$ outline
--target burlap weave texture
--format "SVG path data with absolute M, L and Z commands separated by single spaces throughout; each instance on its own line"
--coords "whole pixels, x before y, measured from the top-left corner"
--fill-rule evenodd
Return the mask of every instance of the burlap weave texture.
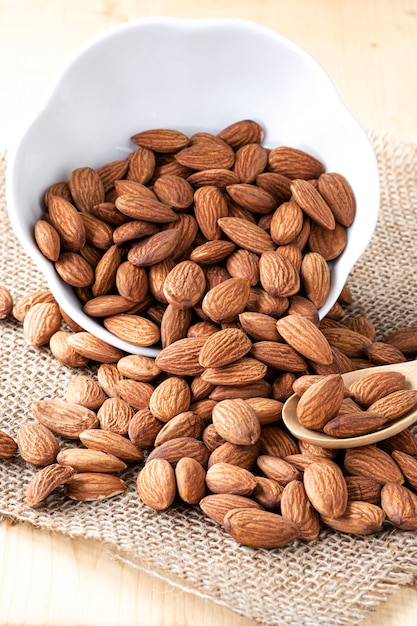
M 307 544 L 297 541 L 279 550 L 255 550 L 238 545 L 215 524 L 206 518 L 196 509 L 179 506 L 163 513 L 154 513 L 140 503 L 135 490 L 136 468 L 131 468 L 122 474 L 129 487 L 127 493 L 111 500 L 82 504 L 68 500 L 58 491 L 36 510 L 29 509 L 24 502 L 25 489 L 35 469 L 17 457 L 9 461 L 0 461 L 0 515 L 70 535 L 100 540 L 111 553 L 135 566 L 152 572 L 182 587 L 209 598 L 266 625 L 307 626 L 350 626 L 358 624 L 390 594 L 404 585 L 413 583 L 417 573 L 417 533 L 398 531 L 388 527 L 376 536 L 354 537 L 326 530 L 322 532 L 318 540 Z M 354 297 L 353 314 L 364 314 L 371 318 L 381 340 L 393 329 L 417 322 L 415 295 L 417 286 L 417 146 L 372 131 L 371 136 L 378 159 L 381 179 L 381 213 L 372 242 L 351 273 L 348 283 Z M 62 398 L 69 378 L 80 371 L 59 366 L 46 348 L 35 349 L 24 341 L 21 325 L 9 319 L 0 322 L 0 428 L 14 436 L 19 425 L 29 417 L 31 401 L 44 398 Z M 0 284 L 7 285 L 15 299 L 29 291 L 45 286 L 43 277 L 22 250 L 10 228 L 6 213 L 4 189 L 5 156 L 0 167 Z

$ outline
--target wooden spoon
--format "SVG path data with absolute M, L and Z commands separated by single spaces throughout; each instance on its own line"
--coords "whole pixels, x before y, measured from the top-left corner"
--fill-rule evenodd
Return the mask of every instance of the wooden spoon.
M 335 437 L 320 431 L 315 431 L 302 426 L 298 420 L 296 410 L 299 399 L 298 395 L 294 394 L 285 402 L 282 412 L 282 418 L 289 431 L 300 440 L 327 448 L 352 448 L 371 444 L 389 438 L 417 422 L 417 406 L 406 414 L 376 431 L 367 434 L 354 437 Z M 406 379 L 404 387 L 410 389 L 417 389 L 417 360 L 402 363 L 368 368 L 346 373 L 342 377 L 347 387 L 357 379 L 370 374 L 385 371 L 392 371 L 404 373 Z

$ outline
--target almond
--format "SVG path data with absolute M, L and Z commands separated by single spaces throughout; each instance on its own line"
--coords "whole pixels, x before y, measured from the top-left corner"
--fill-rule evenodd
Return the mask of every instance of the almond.
M 322 521 L 329 527 L 340 532 L 356 535 L 367 535 L 377 533 L 382 529 L 382 525 L 385 519 L 385 513 L 380 507 L 368 502 L 360 501 L 349 501 L 344 514 L 336 518 L 332 518 L 324 515 L 321 516 Z
M 133 265 L 142 266 L 151 266 L 156 264 L 170 256 L 175 249 L 180 239 L 180 234 L 178 230 L 174 229 L 169 229 L 150 236 L 138 242 L 131 247 L 128 253 L 128 259 Z
M 347 232 L 345 227 L 336 222 L 335 228 L 331 230 L 320 225 L 312 221 L 308 240 L 309 248 L 312 252 L 317 252 L 327 261 L 333 260 L 341 255 L 347 244 Z
M 385 338 L 385 342 L 395 347 L 407 356 L 410 355 L 415 355 L 417 352 L 417 325 L 411 325 L 392 332 Z
M 283 337 L 285 341 L 306 358 L 327 366 L 332 363 L 333 357 L 329 343 L 321 331 L 307 318 L 297 314 L 291 314 L 277 321 L 276 325 L 278 333 Z
M 299 274 L 294 266 L 288 258 L 274 251 L 268 251 L 262 253 L 259 261 L 260 283 L 267 293 L 275 297 L 289 297 L 297 293 L 300 288 L 300 278 Z
M 228 328 L 215 333 L 208 338 L 201 350 L 199 356 L 199 362 L 204 367 L 220 367 L 230 364 L 246 355 L 252 347 L 251 342 L 245 333 L 239 329 L 235 328 Z
M 88 212 L 94 206 L 104 201 L 105 197 L 104 185 L 98 173 L 93 169 L 89 167 L 81 167 L 73 170 L 69 176 L 68 185 L 73 199 L 78 209 L 83 212 Z
M 178 243 L 175 248 L 171 253 L 172 259 L 177 260 L 187 256 L 190 252 L 196 238 L 198 230 L 198 225 L 194 216 L 187 213 L 181 213 L 178 217 L 177 221 L 162 225 L 162 230 L 177 230 L 179 233 L 179 238 Z
M 54 196 L 50 196 L 48 203 L 49 217 L 52 225 L 58 233 L 61 239 L 62 247 L 70 251 L 78 251 L 86 242 L 86 238 L 85 229 L 80 214 L 72 203 L 62 197 Z
M 23 324 L 23 330 L 24 336 L 27 342 L 35 346 L 42 346 L 48 343 L 53 334 L 57 332 L 62 324 L 62 319 L 58 304 L 44 302 L 33 305 L 26 314 Z
M 86 234 L 86 242 L 101 250 L 107 250 L 113 243 L 113 229 L 105 222 L 99 218 L 88 213 L 79 213 L 83 222 Z
M 218 137 L 224 141 L 236 150 L 248 143 L 260 143 L 263 138 L 263 129 L 258 123 L 253 120 L 247 119 L 249 120 L 242 120 L 235 122 L 228 126 L 218 133 Z
M 269 168 L 274 172 L 277 172 L 293 179 L 304 179 L 306 180 L 318 178 L 324 171 L 324 166 L 317 158 L 302 150 L 295 148 L 284 146 L 280 146 L 270 151 L 268 159 Z
M 264 425 L 261 430 L 260 445 L 261 443 L 261 453 L 265 455 L 280 457 L 284 458 L 290 455 L 296 454 L 300 451 L 297 442 L 284 430 L 279 425 Z
M 198 224 L 204 236 L 209 240 L 216 240 L 221 238 L 222 231 L 218 224 L 218 219 L 228 216 L 228 208 L 226 199 L 224 193 L 217 187 L 208 185 L 199 187 L 194 194 L 194 214 Z
M 35 240 L 38 247 L 45 257 L 54 262 L 58 260 L 60 253 L 61 246 L 59 233 L 52 224 L 44 220 L 39 220 L 35 223 L 34 232 Z
M 156 364 L 154 359 L 141 355 L 126 355 L 119 359 L 116 366 L 120 375 L 142 382 L 150 382 L 162 372 Z
M 175 466 L 182 457 L 191 457 L 198 461 L 202 466 L 206 467 L 209 456 L 209 451 L 203 442 L 191 437 L 178 437 L 169 440 L 153 449 L 147 458 L 146 463 L 150 462 L 153 459 L 165 459 Z
M 399 363 L 408 361 L 403 353 L 396 347 L 384 342 L 374 342 L 365 347 L 364 351 L 367 358 L 376 365 L 387 365 Z
M 135 181 L 141 184 L 145 184 L 150 181 L 154 173 L 156 162 L 155 155 L 152 150 L 143 147 L 133 151 L 128 157 L 128 170 L 126 175 L 126 179 Z
M 247 497 L 231 494 L 211 494 L 204 497 L 199 503 L 200 507 L 207 516 L 218 524 L 223 525 L 225 516 L 228 511 L 239 508 L 260 510 L 262 509 L 261 505 Z
M 69 336 L 67 340 L 70 346 L 81 355 L 89 359 L 102 363 L 114 363 L 119 361 L 123 357 L 123 353 L 118 349 L 95 337 L 90 333 L 84 331 Z
M 190 254 L 190 260 L 201 265 L 211 265 L 219 263 L 228 257 L 234 251 L 236 246 L 233 242 L 221 240 L 212 240 L 194 248 Z
M 147 462 L 143 468 L 139 473 L 137 479 L 137 491 L 142 502 L 154 510 L 161 511 L 169 507 L 174 500 L 176 493 L 176 482 L 174 470 L 169 462 L 162 458 L 158 458 Z
M 404 477 L 400 468 L 390 455 L 377 447 L 369 445 L 346 450 L 344 461 L 344 466 L 346 473 L 373 478 L 381 483 L 392 482 L 403 483 Z
M 318 252 L 308 252 L 303 258 L 300 272 L 301 280 L 308 298 L 318 308 L 324 305 L 329 294 L 330 288 L 330 270 L 324 258 Z
M 66 496 L 72 499 L 82 502 L 100 500 L 118 495 L 125 492 L 127 488 L 126 484 L 117 476 L 111 474 L 95 472 L 86 472 L 74 475 L 69 481 L 65 483 L 64 491 Z
M 417 403 L 417 390 L 402 389 L 386 395 L 383 397 L 377 400 L 368 407 L 367 412 L 372 413 L 376 413 L 384 417 L 387 422 L 398 418 L 404 415 L 409 411 L 413 409 Z
M 283 459 L 269 455 L 260 455 L 257 460 L 257 464 L 259 468 L 267 477 L 277 481 L 280 485 L 284 486 L 293 480 L 299 480 L 301 476 L 300 472 L 293 466 Z
M 365 350 L 372 342 L 369 338 L 351 329 L 337 328 L 323 328 L 322 331 L 327 340 L 331 346 L 336 348 L 351 358 L 364 356 Z
M 239 387 L 261 380 L 265 375 L 267 370 L 267 366 L 256 358 L 244 357 L 228 365 L 219 368 L 215 367 L 208 368 L 203 371 L 201 375 L 204 381 L 208 382 L 215 385 L 235 385 Z
M 315 187 L 308 181 L 301 179 L 294 179 L 291 185 L 292 196 L 297 203 L 303 210 L 314 222 L 327 229 L 334 230 L 335 226 L 335 218 L 330 208 Z
M 318 191 L 330 207 L 337 221 L 341 224 L 346 227 L 350 226 L 353 222 L 356 210 L 356 201 L 352 189 L 345 177 L 337 173 L 330 172 L 321 174 L 318 179 Z
M 232 464 L 219 462 L 213 465 L 207 470 L 206 477 L 206 483 L 209 490 L 214 493 L 224 493 L 244 496 L 245 495 L 250 495 L 256 486 L 256 480 L 254 475 L 246 469 Z
M 88 363 L 88 359 L 77 352 L 68 342 L 68 338 L 72 336 L 72 333 L 68 331 L 59 330 L 52 335 L 49 341 L 49 348 L 51 352 L 58 361 L 63 364 L 70 367 L 84 367 Z
M 275 369 L 297 373 L 301 373 L 306 370 L 307 364 L 304 358 L 295 350 L 289 345 L 271 341 L 261 341 L 253 343 L 250 355 L 269 366 Z
M 106 394 L 111 397 L 112 396 L 118 395 L 117 383 L 124 378 L 118 370 L 115 364 L 101 364 L 97 370 L 97 379 L 98 383 L 105 393 Z
M 218 323 L 231 322 L 243 311 L 248 301 L 250 290 L 250 284 L 246 279 L 236 278 L 231 278 L 215 286 L 207 292 L 203 300 L 202 305 L 203 312 L 213 321 Z
M 88 315 L 92 317 L 106 317 L 115 316 L 121 313 L 132 310 L 132 303 L 121 296 L 116 294 L 104 294 L 106 295 L 97 296 L 88 300 L 83 307 L 83 311 Z
M 184 457 L 179 460 L 175 468 L 175 475 L 177 486 L 178 494 L 181 499 L 188 504 L 198 504 L 202 498 L 204 498 L 206 491 L 205 477 L 206 473 L 203 467 L 193 458 Z
M 166 299 L 169 303 L 178 308 L 190 308 L 197 304 L 203 296 L 206 285 L 206 281 L 204 273 L 200 266 L 190 260 L 186 260 L 177 264 L 169 273 L 165 279 L 163 288 Z
M 198 360 L 199 354 L 206 340 L 205 337 L 188 337 L 177 341 L 164 348 L 155 359 L 156 366 L 168 373 L 181 376 L 193 376 L 201 374 L 204 368 L 200 365 Z
M 176 415 L 189 409 L 191 401 L 191 391 L 187 382 L 182 378 L 175 376 L 171 376 L 159 384 L 154 390 L 150 398 L 149 407 L 153 415 L 162 421 L 167 422 Z
M 372 373 L 362 376 L 348 386 L 354 400 L 359 404 L 365 407 L 369 407 L 381 398 L 395 392 L 403 389 L 405 382 L 405 377 L 403 373 L 393 371 L 379 372 Z
M 37 466 L 46 466 L 54 463 L 60 450 L 59 442 L 52 432 L 43 424 L 27 422 L 21 425 L 17 432 L 17 444 L 20 454 L 25 461 Z
M 415 490 L 417 487 L 417 459 L 410 455 L 406 453 L 399 450 L 395 450 L 391 453 L 393 458 L 399 466 L 408 482 Z
M 127 434 L 130 421 L 132 419 L 134 411 L 128 403 L 120 398 L 116 397 L 112 397 L 105 400 L 98 410 L 97 417 L 100 423 L 100 429 L 108 430 L 123 435 Z
M 381 505 L 391 523 L 395 526 L 404 530 L 417 530 L 417 495 L 412 491 L 396 482 L 387 482 L 383 487 L 381 493 Z
M 60 465 L 72 467 L 76 472 L 88 472 L 111 473 L 119 472 L 126 469 L 127 465 L 122 461 L 113 455 L 96 450 L 80 448 L 69 448 L 59 452 L 56 460 Z
M 246 311 L 239 315 L 239 322 L 244 331 L 254 339 L 258 341 L 280 341 L 281 339 L 276 327 L 276 320 L 274 317 L 261 313 Z
M 259 257 L 254 253 L 244 249 L 239 249 L 233 252 L 232 250 L 226 261 L 226 268 L 231 277 L 236 278 L 244 278 L 250 282 L 251 286 L 255 286 L 259 280 Z
M 106 190 L 114 186 L 114 182 L 119 179 L 124 177 L 127 171 L 130 162 L 126 159 L 120 159 L 107 163 L 96 170 L 97 173 L 100 177 L 102 182 L 105 189 Z
M 204 170 L 192 173 L 187 179 L 187 180 L 193 187 L 214 186 L 224 189 L 228 185 L 239 182 L 239 179 L 236 173 L 230 170 L 223 168 L 211 168 L 213 169 Z
M 171 175 L 166 175 L 158 177 L 155 181 L 153 189 L 160 201 L 176 209 L 186 209 L 193 203 L 193 189 L 190 182 L 179 176 Z
M 251 252 L 258 254 L 270 250 L 275 250 L 275 245 L 270 236 L 267 232 L 258 226 L 238 217 L 223 217 L 218 220 L 218 224 L 223 232 L 238 246 Z
M 17 445 L 13 438 L 9 435 L 3 431 L 0 431 L 0 459 L 5 459 L 12 458 L 15 454 L 17 450 Z
M 241 508 L 242 509 L 233 509 L 226 514 L 224 518 L 224 528 L 234 539 L 243 545 L 258 548 L 277 548 L 290 542 L 294 539 L 299 536 L 299 528 L 292 522 L 284 518 L 280 515 L 270 512 L 261 510 Z
M 92 293 L 95 297 L 107 294 L 115 287 L 117 272 L 121 262 L 121 252 L 118 246 L 114 245 L 111 245 L 102 256 L 95 267 L 94 276 L 94 282 L 92 288 Z
M 158 226 L 150 222 L 134 219 L 121 223 L 113 232 L 113 240 L 114 244 L 119 245 L 157 233 L 159 230 Z
M 329 460 L 324 463 L 311 463 L 305 468 L 303 479 L 304 485 L 308 498 L 315 509 L 323 516 L 334 518 L 339 517 L 345 513 L 348 500 L 348 494 L 346 482 L 342 472 L 338 465 Z
M 275 198 L 265 190 L 252 184 L 242 182 L 240 183 L 227 186 L 226 190 L 228 194 L 236 204 L 253 213 L 268 214 L 275 210 L 277 204 Z
M 142 452 L 138 449 L 134 443 L 125 437 L 116 433 L 110 431 L 98 429 L 88 429 L 80 433 L 79 437 L 82 442 L 87 448 L 104 452 L 113 455 L 122 460 L 128 462 L 133 462 L 142 461 L 144 457 Z
M 299 481 L 295 480 L 287 484 L 283 489 L 280 502 L 281 506 L 281 513 L 284 518 L 293 522 L 298 526 L 300 534 L 300 538 L 306 541 L 312 541 L 318 537 L 320 530 L 320 524 L 319 517 L 316 511 L 312 506 L 307 496 L 303 483 Z
M 236 152 L 234 167 L 234 171 L 238 176 L 241 183 L 253 183 L 258 175 L 265 169 L 268 159 L 268 154 L 266 149 L 259 145 L 259 143 L 246 143 L 245 145 L 240 147 Z
M 58 487 L 66 483 L 71 480 L 74 474 L 74 469 L 70 467 L 64 467 L 58 464 L 50 464 L 34 474 L 28 486 L 26 493 L 26 501 L 29 507 L 33 507 L 46 499 L 48 495 L 54 491 Z
M 156 343 L 160 340 L 160 329 L 155 323 L 148 319 L 138 315 L 121 314 L 110 316 L 103 320 L 104 325 L 107 330 L 116 336 L 135 345 L 142 346 L 150 346 Z
M 213 450 L 210 455 L 208 462 L 208 467 L 221 462 L 229 463 L 250 470 L 253 466 L 259 454 L 260 446 L 259 442 L 251 445 L 241 445 L 233 444 L 229 442 L 225 442 Z
M 87 287 L 93 284 L 94 280 L 94 271 L 90 264 L 79 254 L 75 252 L 63 252 L 55 263 L 55 269 L 64 282 L 74 287 Z
M 104 391 L 94 379 L 86 375 L 76 375 L 68 383 L 65 396 L 66 401 L 82 405 L 92 410 L 96 410 L 102 405 L 106 398 Z
M 353 437 L 376 431 L 386 423 L 387 419 L 378 413 L 379 412 L 365 411 L 346 413 L 342 415 L 338 415 L 324 425 L 323 430 L 326 434 L 337 437 Z
M 247 398 L 246 401 L 254 410 L 261 425 L 269 424 L 277 421 L 281 418 L 283 403 L 271 398 L 255 397 Z
M 152 129 L 139 132 L 131 137 L 131 141 L 135 144 L 153 151 L 163 153 L 172 153 L 177 151 L 188 145 L 189 139 L 185 134 L 177 130 L 169 129 Z
M 128 434 L 131 441 L 140 448 L 149 449 L 154 447 L 156 437 L 165 424 L 156 418 L 147 407 L 143 407 L 136 412 L 135 413 L 130 421 L 128 429 Z
M 345 478 L 348 489 L 348 501 L 363 501 L 378 505 L 380 504 L 382 484 L 370 477 L 358 476 L 346 476 Z
M 271 386 L 265 379 L 260 379 L 249 383 L 236 386 L 227 384 L 223 385 L 216 385 L 209 395 L 209 398 L 214 401 L 220 401 L 225 399 L 236 398 L 248 399 L 254 397 L 269 397 L 271 394 Z M 246 367 L 248 364 L 246 361 Z
M 154 387 L 148 383 L 146 383 L 129 379 L 122 379 L 117 382 L 115 387 L 117 395 L 129 404 L 133 408 L 137 410 L 148 406 Z
M 244 399 L 229 399 L 217 403 L 213 410 L 212 417 L 214 426 L 219 435 L 226 441 L 239 445 L 248 445 L 256 443 L 260 436 L 261 429 L 259 420 L 253 408 Z
M 255 182 L 257 186 L 267 191 L 274 197 L 279 204 L 290 199 L 291 195 L 291 180 L 290 178 L 279 173 L 267 171 L 268 172 L 263 172 L 258 175 Z
M 161 322 L 160 331 L 162 348 L 165 348 L 176 341 L 187 337 L 187 333 L 191 322 L 191 313 L 190 309 L 179 309 L 172 305 L 168 305 L 163 314 Z
M 217 142 L 198 142 L 191 146 L 180 150 L 175 156 L 177 162 L 186 167 L 198 171 L 216 168 L 223 168 L 228 169 L 233 165 L 235 158 L 235 153 L 224 141 Z
M 272 479 L 261 476 L 256 476 L 256 486 L 252 493 L 252 497 L 263 507 L 269 510 L 275 510 L 279 508 L 284 487 Z
M 342 377 L 337 374 L 327 376 L 310 387 L 304 393 L 300 399 L 297 406 L 297 417 L 300 423 L 307 428 L 318 430 L 322 429 L 338 412 L 343 400 L 344 392 L 344 385 Z
M 41 400 L 32 402 L 31 407 L 32 415 L 42 424 L 55 433 L 71 439 L 77 439 L 83 430 L 95 428 L 98 426 L 98 420 L 96 414 L 87 408 L 77 404 L 60 400 Z
M 204 425 L 203 419 L 196 413 L 192 411 L 185 411 L 180 413 L 179 413 L 169 420 L 157 434 L 154 442 L 154 446 L 159 446 L 171 439 L 182 437 L 200 438 Z
M 270 233 L 274 242 L 279 245 L 285 245 L 290 243 L 300 234 L 303 224 L 303 213 L 299 205 L 293 201 L 289 201 L 281 204 L 275 211 L 272 216 L 270 227 Z

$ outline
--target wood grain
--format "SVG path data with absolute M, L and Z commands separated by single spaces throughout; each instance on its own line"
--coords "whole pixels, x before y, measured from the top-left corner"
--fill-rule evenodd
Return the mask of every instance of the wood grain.
M 90 37 L 115 24 L 137 17 L 162 15 L 192 18 L 215 17 L 236 17 L 253 20 L 272 28 L 300 44 L 318 60 L 331 77 L 343 100 L 364 127 L 388 132 L 401 139 L 417 142 L 417 0 L 199 0 L 42 0 L 0 0 L 0 150 L 11 147 L 46 98 L 58 69 L 75 47 Z M 254 626 L 253 622 L 213 603 L 177 589 L 164 582 L 112 559 L 99 544 L 37 530 L 24 524 L 11 525 L 4 521 L 0 525 L 0 623 L 4 626 L 137 626 Z M 417 609 L 417 590 L 405 589 L 393 596 L 365 621 L 364 626 L 414 626 Z

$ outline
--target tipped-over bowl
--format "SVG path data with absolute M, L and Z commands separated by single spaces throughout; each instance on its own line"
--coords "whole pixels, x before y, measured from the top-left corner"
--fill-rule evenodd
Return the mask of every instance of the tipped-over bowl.
M 51 262 L 41 254 L 34 241 L 34 225 L 43 212 L 43 194 L 52 183 L 67 179 L 73 169 L 83 166 L 97 168 L 110 161 L 123 158 L 136 147 L 130 141 L 131 136 L 143 130 L 155 128 L 175 128 L 189 135 L 202 130 L 216 134 L 231 123 L 243 119 L 257 120 L 265 130 L 263 145 L 271 148 L 284 145 L 302 149 L 321 160 L 327 171 L 340 173 L 349 181 L 356 198 L 356 218 L 349 228 L 346 248 L 337 260 L 331 263 L 331 287 L 328 299 L 319 312 L 322 318 L 337 299 L 351 269 L 369 243 L 376 224 L 379 208 L 379 177 L 374 151 L 365 131 L 343 103 L 330 79 L 323 69 L 307 52 L 280 34 L 258 24 L 238 19 L 181 19 L 164 17 L 133 20 L 112 28 L 93 38 L 74 52 L 62 69 L 45 104 L 8 156 L 7 199 L 11 224 L 24 249 L 41 269 L 57 301 L 70 317 L 88 332 L 127 352 L 156 356 L 158 347 L 142 348 L 117 338 L 106 330 L 99 320 L 86 316 L 73 289 L 62 281 Z

